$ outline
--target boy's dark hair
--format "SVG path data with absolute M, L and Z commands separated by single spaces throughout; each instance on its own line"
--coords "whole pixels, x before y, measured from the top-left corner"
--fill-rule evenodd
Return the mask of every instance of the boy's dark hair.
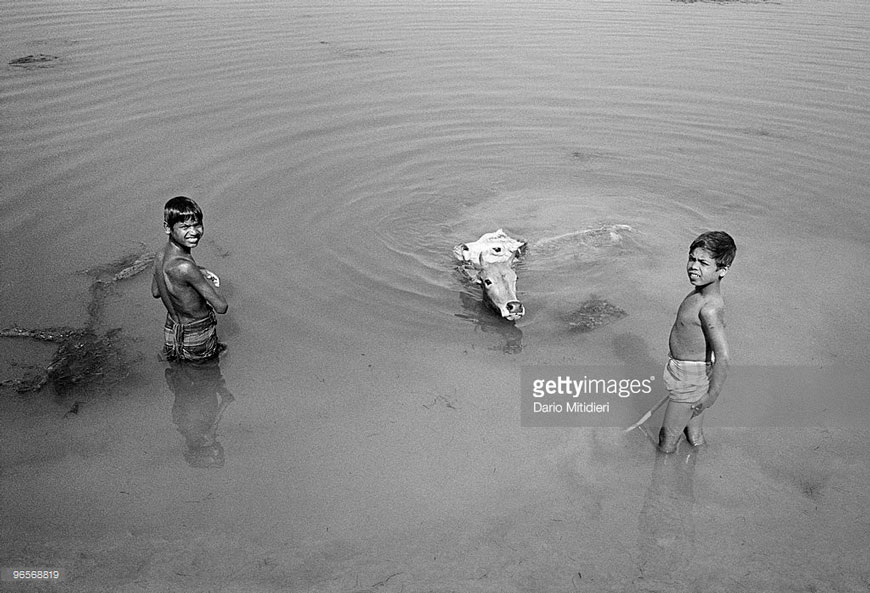
M 177 196 L 167 201 L 164 207 L 164 221 L 171 228 L 175 223 L 185 221 L 192 218 L 198 223 L 202 223 L 203 219 L 203 215 L 202 211 L 195 201 L 185 196 Z
M 717 268 L 727 267 L 731 265 L 736 254 L 736 245 L 732 237 L 728 234 L 722 231 L 709 231 L 698 236 L 692 243 L 689 250 L 690 254 L 695 249 L 700 247 L 710 252 L 717 264 Z

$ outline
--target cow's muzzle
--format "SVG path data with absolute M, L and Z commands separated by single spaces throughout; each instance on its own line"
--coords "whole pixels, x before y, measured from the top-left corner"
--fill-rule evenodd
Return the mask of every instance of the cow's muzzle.
M 510 321 L 515 321 L 524 316 L 525 312 L 523 304 L 520 301 L 514 300 L 508 302 L 505 306 L 505 311 L 503 312 L 503 316 Z

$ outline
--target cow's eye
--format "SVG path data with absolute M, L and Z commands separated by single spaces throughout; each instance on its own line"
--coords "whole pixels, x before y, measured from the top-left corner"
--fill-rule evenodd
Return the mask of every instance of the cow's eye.
M 492 285 L 492 281 L 489 279 L 485 279 L 484 283 L 488 286 Z
M 501 247 L 494 247 L 493 250 L 496 253 L 500 253 L 501 251 Z

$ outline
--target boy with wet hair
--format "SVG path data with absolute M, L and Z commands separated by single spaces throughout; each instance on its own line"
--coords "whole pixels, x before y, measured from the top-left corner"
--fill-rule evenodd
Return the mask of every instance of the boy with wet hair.
M 728 271 L 736 253 L 736 244 L 726 232 L 712 231 L 701 234 L 690 245 L 687 267 L 688 278 L 694 289 L 681 303 L 669 337 L 669 360 L 664 372 L 664 381 L 669 393 L 669 399 L 659 437 L 659 449 L 667 454 L 675 452 L 683 432 L 693 447 L 705 444 L 702 428 L 704 410 L 712 406 L 721 392 L 730 364 L 730 355 L 725 335 L 724 304 L 720 289 L 721 281 Z
M 216 289 L 220 282 L 214 274 L 198 266 L 191 255 L 191 250 L 196 247 L 204 232 L 202 211 L 193 199 L 183 196 L 178 196 L 169 200 L 164 206 L 164 231 L 168 236 L 167 245 L 157 254 L 154 264 L 151 290 L 153 298 L 160 298 L 168 311 L 164 328 L 164 354 L 169 361 L 203 362 L 214 358 L 226 347 L 218 341 L 215 312 L 222 314 L 227 311 L 229 305 Z

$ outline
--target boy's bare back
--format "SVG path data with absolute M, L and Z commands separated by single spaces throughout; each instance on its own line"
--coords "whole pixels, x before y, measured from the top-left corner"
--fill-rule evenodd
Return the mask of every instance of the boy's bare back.
M 213 285 L 203 274 L 190 255 L 174 253 L 173 245 L 169 244 L 155 258 L 152 286 L 152 295 L 161 299 L 169 312 L 173 313 L 179 323 L 186 323 L 207 317 L 210 307 L 220 314 L 227 310 L 226 302 L 214 289 Z

